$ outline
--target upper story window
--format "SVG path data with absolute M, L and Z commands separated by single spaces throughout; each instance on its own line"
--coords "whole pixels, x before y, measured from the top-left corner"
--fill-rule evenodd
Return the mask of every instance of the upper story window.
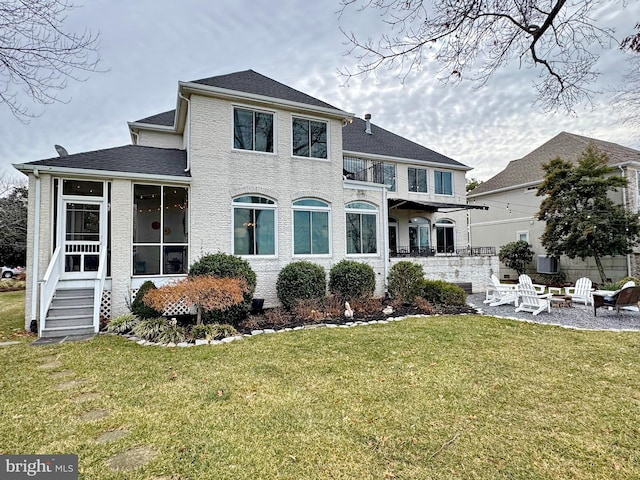
M 327 123 L 322 121 L 317 121 L 299 118 L 293 118 L 292 122 L 293 154 L 295 156 L 316 158 L 327 159 Z
M 435 193 L 441 195 L 453 195 L 452 173 L 444 171 L 434 171 L 434 185 Z
M 260 196 L 249 195 L 237 197 L 233 200 L 233 231 L 234 255 L 275 255 L 276 236 L 275 215 L 276 204 L 273 200 Z
M 346 205 L 346 230 L 347 254 L 373 254 L 377 253 L 377 214 L 378 210 L 375 206 L 365 202 L 351 202 Z
M 396 171 L 395 164 L 391 163 L 374 162 L 372 170 L 373 176 L 373 182 L 376 183 L 385 185 L 388 191 L 396 192 Z
M 427 169 L 422 168 L 408 167 L 408 188 L 410 192 L 427 193 L 428 190 Z
M 183 187 L 134 184 L 133 240 L 133 275 L 143 275 L 187 274 L 188 266 L 188 189 Z
M 234 108 L 234 149 L 249 150 L 273 153 L 274 149 L 274 133 L 273 129 L 274 119 L 273 113 L 252 110 L 239 108 Z
M 312 255 L 329 254 L 330 236 L 329 216 L 330 210 L 329 204 L 320 200 L 314 199 L 301 199 L 293 202 L 293 225 L 294 247 L 294 254 L 308 254 Z

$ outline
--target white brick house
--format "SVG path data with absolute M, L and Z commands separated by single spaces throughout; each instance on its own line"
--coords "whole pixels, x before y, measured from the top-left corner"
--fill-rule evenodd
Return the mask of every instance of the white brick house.
M 159 285 L 186 275 L 189 265 L 206 253 L 224 252 L 245 257 L 259 276 L 255 297 L 265 299 L 265 307 L 277 304 L 275 285 L 279 270 L 292 261 L 304 259 L 320 264 L 328 270 L 344 257 L 369 263 L 378 274 L 377 293 L 383 295 L 390 257 L 403 256 L 418 258 L 451 255 L 468 246 L 464 173 L 471 168 L 356 117 L 351 114 L 250 70 L 189 82 L 179 82 L 176 109 L 129 123 L 132 145 L 14 165 L 29 176 L 28 277 L 26 325 L 37 319 L 41 336 L 97 331 L 99 316 L 109 317 L 125 313 L 132 294 L 146 279 Z

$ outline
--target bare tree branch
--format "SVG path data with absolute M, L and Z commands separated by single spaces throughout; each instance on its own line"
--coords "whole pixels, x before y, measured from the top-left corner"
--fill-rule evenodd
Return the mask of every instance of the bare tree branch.
M 89 73 L 97 70 L 100 59 L 98 52 L 99 46 L 99 35 L 86 30 L 80 34 L 67 32 L 63 29 L 67 13 L 76 7 L 67 0 L 0 0 L 0 104 L 5 104 L 16 118 L 25 123 L 36 115 L 25 104 L 21 99 L 24 95 L 36 104 L 50 104 L 54 102 L 65 102 L 57 94 L 67 86 L 67 80 L 85 81 Z
M 546 112 L 563 109 L 571 112 L 576 105 L 583 102 L 590 103 L 593 93 L 588 86 L 599 76 L 596 66 L 599 56 L 594 46 L 606 48 L 615 42 L 612 29 L 598 26 L 591 16 L 604 0 L 431 0 L 342 0 L 339 12 L 342 17 L 348 9 L 355 9 L 361 15 L 366 10 L 376 10 L 392 33 L 382 32 L 374 39 L 361 40 L 352 32 L 343 31 L 350 54 L 358 61 L 357 70 L 353 72 L 347 68 L 340 72 L 348 80 L 354 76 L 372 73 L 383 65 L 393 70 L 404 80 L 409 73 L 420 68 L 423 61 L 437 61 L 444 82 L 468 80 L 483 86 L 498 69 L 515 59 L 519 59 L 521 67 L 539 68 L 538 102 Z

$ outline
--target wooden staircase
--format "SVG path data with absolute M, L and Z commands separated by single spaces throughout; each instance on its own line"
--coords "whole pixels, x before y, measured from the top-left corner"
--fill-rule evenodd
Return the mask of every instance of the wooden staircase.
M 93 323 L 94 297 L 94 288 L 75 288 L 65 287 L 63 282 L 56 290 L 45 320 L 43 329 L 41 333 L 41 337 L 56 337 L 86 335 L 95 333 Z

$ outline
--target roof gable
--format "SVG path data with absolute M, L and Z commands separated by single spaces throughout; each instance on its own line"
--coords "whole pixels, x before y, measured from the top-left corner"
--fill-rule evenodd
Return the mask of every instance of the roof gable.
M 258 95 L 319 107 L 333 109 L 338 109 L 327 103 L 263 75 L 252 70 L 237 72 L 193 81 L 193 83 Z
M 553 159 L 559 157 L 574 164 L 590 143 L 600 151 L 609 155 L 609 164 L 614 165 L 633 161 L 640 162 L 640 151 L 613 143 L 566 132 L 562 132 L 520 159 L 511 161 L 505 169 L 477 187 L 468 195 L 471 196 L 515 187 L 520 185 L 541 183 L 544 178 L 543 164 L 547 163 Z
M 365 132 L 366 122 L 359 118 L 353 118 L 353 122 L 345 126 L 342 131 L 343 141 L 343 151 L 400 158 L 411 160 L 442 164 L 450 167 L 471 169 L 459 162 L 446 156 L 384 129 L 371 123 L 371 135 Z

